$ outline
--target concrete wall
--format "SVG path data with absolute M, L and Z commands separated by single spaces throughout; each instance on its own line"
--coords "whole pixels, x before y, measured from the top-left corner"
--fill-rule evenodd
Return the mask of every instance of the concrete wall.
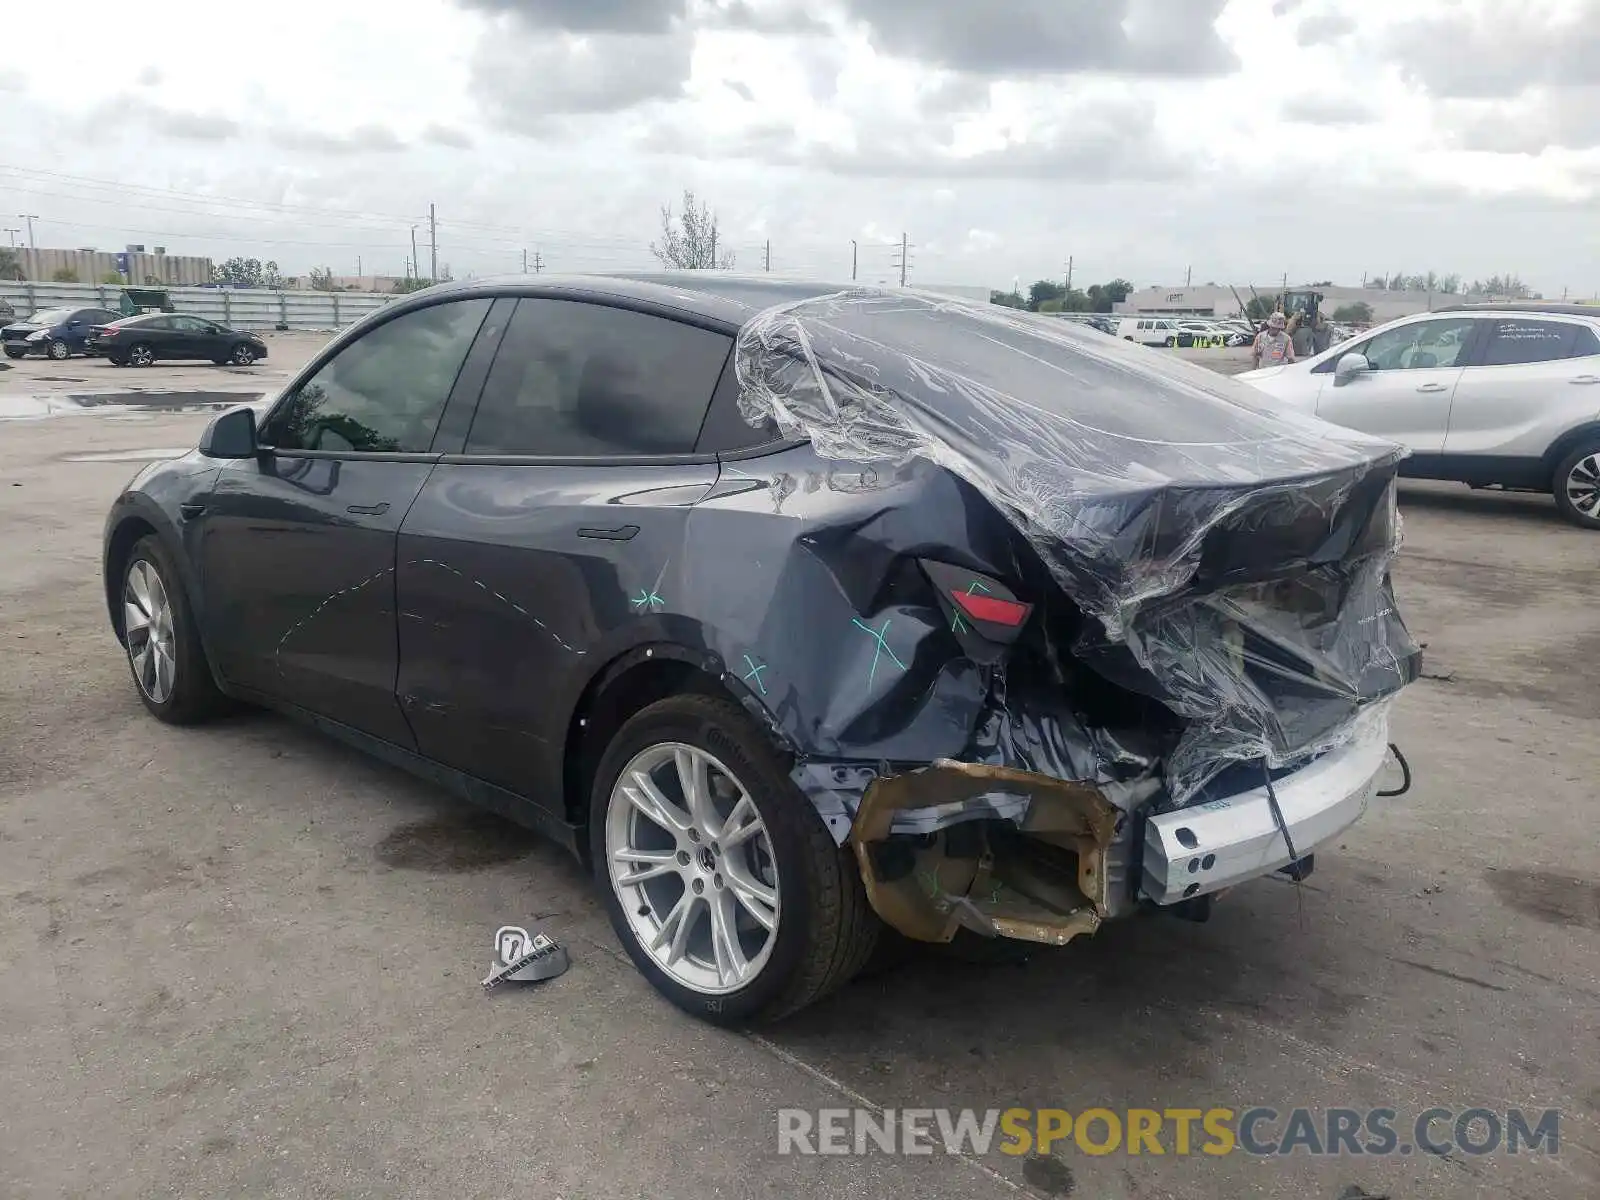
M 169 295 L 176 311 L 188 313 L 241 329 L 273 329 L 281 324 L 296 330 L 335 330 L 387 304 L 392 296 L 351 293 L 298 291 L 276 292 L 261 290 L 217 288 L 170 288 Z M 95 306 L 117 311 L 121 289 L 112 285 L 58 284 L 0 281 L 0 296 L 10 302 L 20 320 L 40 309 L 69 306 Z
M 1115 308 L 1118 313 L 1192 313 L 1200 315 L 1230 316 L 1241 315 L 1232 289 L 1214 286 L 1158 287 L 1137 290 Z M 1393 291 L 1369 288 L 1328 286 L 1318 289 L 1325 295 L 1324 308 L 1329 313 L 1345 304 L 1364 301 L 1372 308 L 1374 323 L 1467 301 L 1461 294 Z M 1281 282 L 1254 286 L 1256 293 L 1264 296 L 1281 294 Z M 1246 304 L 1252 299 L 1251 285 L 1238 285 L 1235 290 Z M 1291 291 L 1306 286 L 1290 283 Z
M 31 249 L 19 247 L 15 251 L 20 261 L 25 279 L 49 282 L 59 269 L 74 271 L 80 284 L 96 284 L 118 269 L 114 253 L 95 250 L 56 249 L 47 248 Z M 152 279 L 169 286 L 209 283 L 212 279 L 212 259 L 203 257 L 145 253 L 129 254 L 129 283 L 137 287 Z

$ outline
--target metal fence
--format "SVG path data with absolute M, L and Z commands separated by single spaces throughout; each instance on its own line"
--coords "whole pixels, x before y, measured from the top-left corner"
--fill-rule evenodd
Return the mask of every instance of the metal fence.
M 189 313 L 239 329 L 277 329 L 328 331 L 338 329 L 383 306 L 395 297 L 381 294 L 217 288 L 167 288 L 174 310 Z M 41 309 L 60 307 L 100 307 L 118 311 L 121 289 L 115 285 L 72 284 L 0 281 L 0 297 L 10 302 L 20 320 Z

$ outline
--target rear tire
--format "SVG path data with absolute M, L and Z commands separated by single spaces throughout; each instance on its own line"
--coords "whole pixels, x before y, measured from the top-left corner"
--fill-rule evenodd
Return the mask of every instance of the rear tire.
M 107 355 L 107 359 L 110 364 L 116 367 L 126 367 L 128 364 L 128 360 L 122 356 Z
M 1591 530 L 1600 530 L 1600 438 L 1591 438 L 1581 443 L 1561 460 L 1553 474 L 1552 489 L 1558 510 L 1565 519 L 1579 527 Z
M 873 952 L 882 926 L 868 903 L 850 850 L 836 844 L 812 805 L 789 778 L 788 767 L 739 706 L 722 698 L 686 694 L 661 701 L 637 713 L 613 736 L 596 773 L 590 807 L 590 837 L 594 868 L 614 930 L 635 965 L 656 989 L 685 1012 L 719 1025 L 737 1026 L 774 1021 L 821 999 L 857 974 Z M 640 795 L 638 766 L 669 752 L 686 751 L 693 761 L 706 761 L 706 792 L 716 798 L 709 822 L 689 823 L 679 834 L 638 811 L 629 794 Z M 726 903 L 736 921 L 728 927 L 752 976 L 740 984 L 723 975 L 721 954 L 710 960 L 706 948 L 715 948 L 713 905 Z M 673 761 L 665 761 L 648 776 L 676 815 L 690 815 Z M 755 908 L 739 899 L 737 883 L 752 881 L 770 890 L 772 928 L 762 934 Z M 762 831 L 735 844 L 728 836 L 742 808 L 743 827 L 759 823 Z M 686 902 L 690 932 L 679 939 L 672 915 Z M 652 895 L 626 877 L 648 871 L 655 876 Z M 634 840 L 641 830 L 661 832 L 653 851 Z M 763 849 L 770 856 L 763 867 L 739 856 Z M 651 932 L 671 941 L 654 951 L 644 941 Z M 706 887 L 703 893 L 689 890 L 696 879 Z M 672 946 L 684 943 L 675 962 Z
M 124 645 L 139 697 L 151 714 L 166 723 L 181 725 L 199 723 L 227 709 L 227 701 L 215 684 L 177 567 L 163 543 L 153 534 L 138 540 L 124 563 L 118 584 Z
M 256 360 L 256 355 L 253 349 L 244 343 L 240 343 L 233 348 L 227 360 L 230 365 L 245 367 L 252 365 Z
M 151 346 L 144 343 L 137 343 L 129 348 L 127 359 L 130 365 L 141 368 L 151 366 L 155 360 L 155 356 Z

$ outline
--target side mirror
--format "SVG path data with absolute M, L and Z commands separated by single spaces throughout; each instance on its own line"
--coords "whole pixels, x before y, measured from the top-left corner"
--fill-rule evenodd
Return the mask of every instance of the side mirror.
M 254 457 L 258 451 L 255 411 L 246 406 L 239 406 L 221 413 L 209 423 L 199 442 L 198 449 L 204 456 L 222 459 L 242 459 Z
M 1354 352 L 1343 354 L 1336 363 L 1334 374 L 1334 386 L 1343 386 L 1365 375 L 1371 368 L 1364 355 Z

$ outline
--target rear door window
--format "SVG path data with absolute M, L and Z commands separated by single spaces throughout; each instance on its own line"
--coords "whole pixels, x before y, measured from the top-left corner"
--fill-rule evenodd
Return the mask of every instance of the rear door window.
M 406 313 L 377 326 L 341 349 L 272 414 L 263 439 L 276 449 L 384 453 L 429 453 L 441 414 L 466 356 L 493 300 L 477 298 L 436 304 Z
M 1575 326 L 1577 332 L 1571 352 L 1571 357 L 1586 357 L 1600 354 L 1600 338 L 1590 326 Z
M 693 454 L 709 404 L 733 343 L 729 336 L 649 314 L 584 302 L 527 298 L 518 302 L 485 386 L 465 447 L 466 454 L 556 457 L 636 457 Z
M 1494 321 L 1481 357 L 1480 365 L 1490 366 L 1515 365 L 1552 361 L 1570 357 L 1582 327 L 1571 323 L 1521 318 L 1509 318 Z

